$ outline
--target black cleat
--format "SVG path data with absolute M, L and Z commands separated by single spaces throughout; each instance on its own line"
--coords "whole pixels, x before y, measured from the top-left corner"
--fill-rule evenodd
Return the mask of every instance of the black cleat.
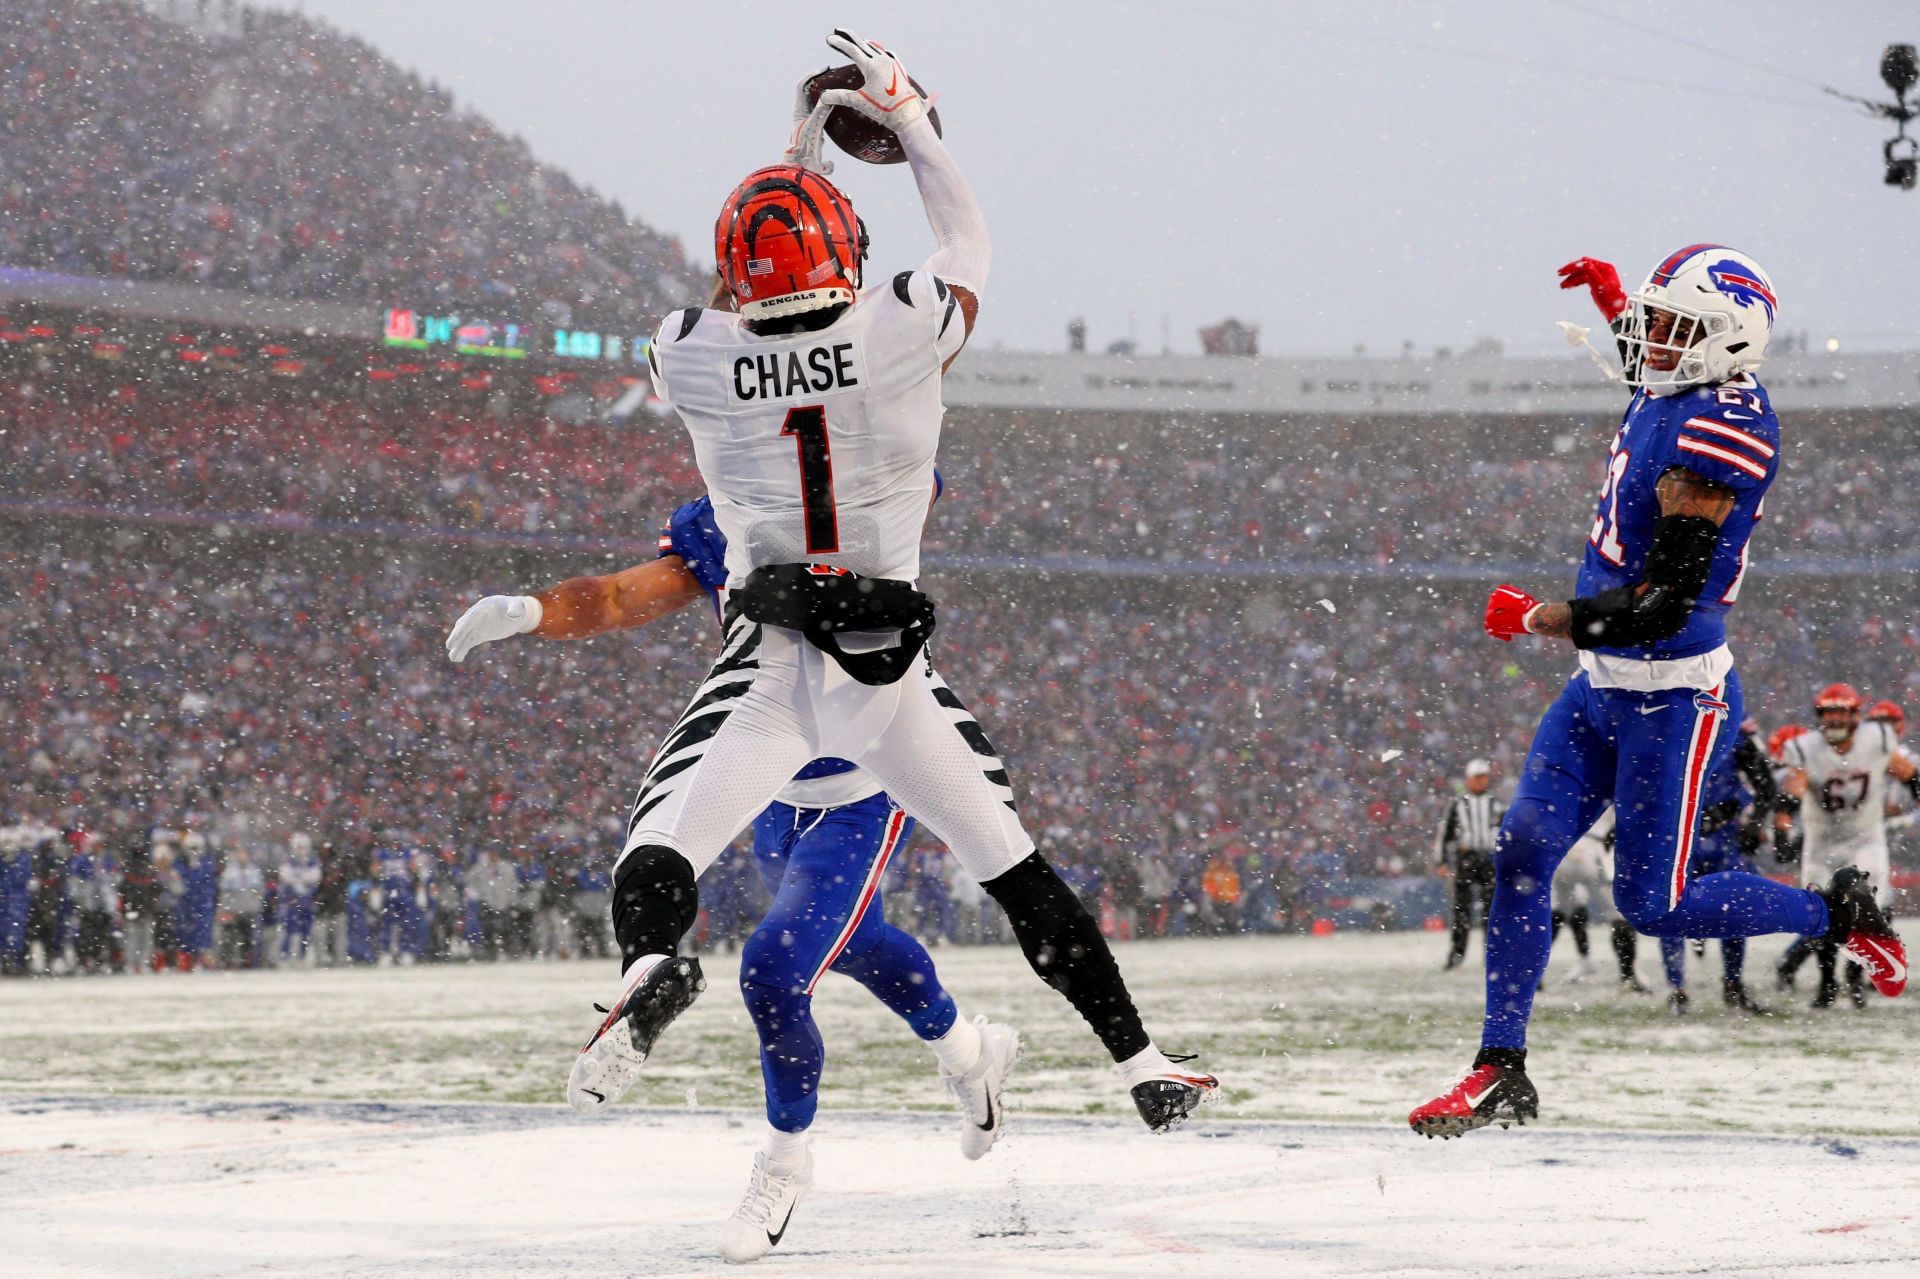
M 1773 1009 L 1757 1004 L 1742 982 L 1728 980 L 1723 983 L 1723 999 L 1727 1006 L 1738 1010 L 1751 1016 L 1773 1016 Z
M 1687 1016 L 1690 1010 L 1690 1000 L 1685 990 L 1671 990 L 1668 996 L 1667 1004 L 1670 1014 L 1677 1016 Z

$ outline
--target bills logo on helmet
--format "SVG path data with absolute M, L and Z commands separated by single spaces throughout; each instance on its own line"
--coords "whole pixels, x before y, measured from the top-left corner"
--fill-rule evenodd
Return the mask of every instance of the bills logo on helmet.
M 1718 290 L 1734 299 L 1735 303 L 1743 307 L 1750 307 L 1757 301 L 1764 307 L 1770 325 L 1774 320 L 1776 301 L 1775 296 L 1764 282 L 1756 278 L 1748 267 L 1729 259 L 1708 267 L 1708 276 Z

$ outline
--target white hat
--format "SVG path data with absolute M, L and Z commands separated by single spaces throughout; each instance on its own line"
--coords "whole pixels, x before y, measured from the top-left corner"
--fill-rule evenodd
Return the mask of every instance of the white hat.
M 1465 767 L 1464 775 L 1469 778 L 1480 776 L 1489 776 L 1491 772 L 1491 766 L 1488 760 L 1476 758 L 1468 761 Z

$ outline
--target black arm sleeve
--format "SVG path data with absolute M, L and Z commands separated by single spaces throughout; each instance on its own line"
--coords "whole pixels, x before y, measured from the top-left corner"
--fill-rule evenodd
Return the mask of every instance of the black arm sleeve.
M 1572 641 L 1577 648 L 1616 647 L 1654 642 L 1676 634 L 1685 624 L 1706 583 L 1719 537 L 1719 526 L 1703 516 L 1664 515 L 1655 520 L 1652 544 L 1647 555 L 1643 593 L 1632 587 L 1620 587 L 1570 601 Z

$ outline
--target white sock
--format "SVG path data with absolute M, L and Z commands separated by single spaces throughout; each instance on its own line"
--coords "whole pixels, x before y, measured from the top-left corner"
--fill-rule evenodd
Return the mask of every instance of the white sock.
M 1127 1059 L 1116 1064 L 1116 1068 L 1122 1076 L 1125 1083 L 1129 1087 L 1164 1073 L 1171 1065 L 1160 1051 L 1150 1041 L 1147 1047 Z
M 807 1131 L 788 1132 L 770 1127 L 765 1144 L 766 1161 L 769 1171 L 777 1175 L 788 1175 L 805 1165 L 809 1135 Z
M 943 1036 L 928 1042 L 943 1071 L 950 1075 L 962 1075 L 973 1068 L 979 1059 L 981 1047 L 980 1033 L 976 1024 L 964 1016 L 956 1016 L 955 1022 Z

